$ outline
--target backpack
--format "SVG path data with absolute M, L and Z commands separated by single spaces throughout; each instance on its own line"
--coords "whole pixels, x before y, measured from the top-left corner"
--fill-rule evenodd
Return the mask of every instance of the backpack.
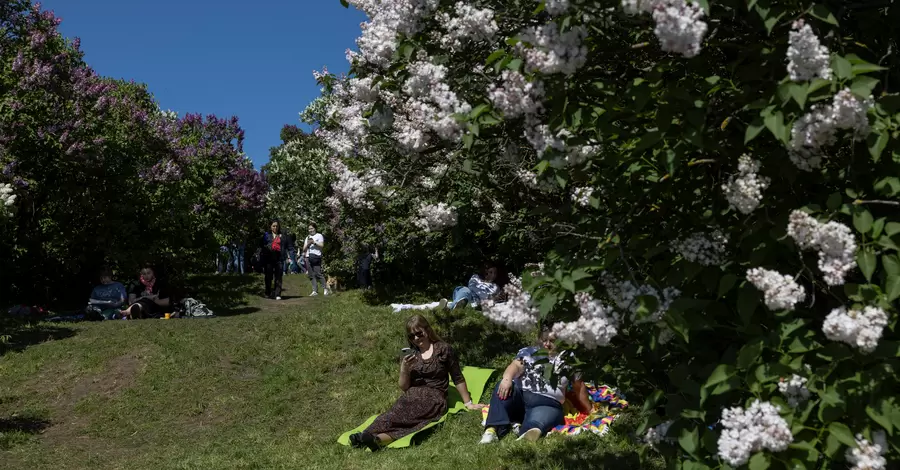
M 212 317 L 216 315 L 204 304 L 197 300 L 192 298 L 184 298 L 180 304 L 180 316 L 185 317 Z

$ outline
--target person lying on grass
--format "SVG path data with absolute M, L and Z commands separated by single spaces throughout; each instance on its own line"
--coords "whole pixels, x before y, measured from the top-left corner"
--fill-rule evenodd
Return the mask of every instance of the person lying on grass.
M 132 319 L 158 316 L 163 313 L 165 309 L 171 306 L 168 290 L 163 282 L 156 278 L 155 272 L 153 268 L 149 266 L 144 266 L 140 272 L 139 282 L 129 294 L 129 300 L 130 306 L 126 309 L 120 312 L 122 316 Z
M 448 410 L 448 376 L 452 378 L 468 410 L 479 410 L 484 406 L 474 404 L 467 387 L 456 356 L 452 347 L 440 339 L 434 332 L 425 318 L 419 315 L 414 315 L 408 319 L 406 325 L 407 339 L 413 352 L 403 358 L 400 365 L 399 386 L 403 393 L 388 412 L 380 415 L 363 432 L 350 435 L 351 446 L 359 448 L 366 447 L 374 451 L 404 436 L 420 430 L 428 424 L 441 418 Z
M 126 289 L 124 285 L 118 282 L 113 281 L 112 271 L 108 268 L 104 267 L 100 272 L 99 279 L 101 283 L 93 289 L 88 302 L 89 308 L 101 314 L 106 319 L 111 319 L 117 314 L 126 301 L 127 295 Z
M 501 291 L 496 282 L 498 275 L 498 268 L 493 262 L 486 263 L 481 278 L 478 274 L 474 274 L 470 279 L 467 286 L 459 286 L 454 289 L 451 302 L 444 298 L 440 302 L 438 308 L 442 310 L 446 309 L 465 308 L 468 304 L 475 308 L 483 301 L 495 298 Z
M 540 337 L 541 347 L 536 346 L 523 348 L 505 370 L 501 381 L 492 394 L 484 431 L 480 443 L 485 444 L 496 442 L 510 431 L 513 423 L 521 423 L 518 429 L 519 440 L 535 441 L 556 426 L 564 423 L 563 404 L 566 400 L 567 390 L 570 386 L 578 384 L 574 389 L 581 392 L 574 397 L 577 408 L 583 408 L 588 401 L 586 389 L 578 377 L 572 377 L 571 370 L 563 361 L 569 354 L 565 351 L 556 352 L 554 338 L 549 330 L 543 330 Z M 559 380 L 555 387 L 545 378 L 544 369 L 549 366 L 553 366 Z M 550 356 L 537 355 L 542 346 Z

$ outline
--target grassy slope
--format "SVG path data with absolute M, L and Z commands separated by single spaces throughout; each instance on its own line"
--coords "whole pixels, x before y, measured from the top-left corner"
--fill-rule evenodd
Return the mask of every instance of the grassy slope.
M 532 446 L 507 439 L 497 446 L 478 446 L 480 414 L 456 415 L 416 447 L 373 454 L 336 445 L 337 436 L 376 412 L 387 409 L 398 395 L 396 353 L 403 345 L 402 327 L 405 315 L 392 313 L 389 308 L 365 306 L 354 291 L 327 298 L 293 298 L 277 303 L 253 296 L 260 281 L 255 278 L 198 278 L 195 292 L 227 316 L 213 319 L 85 323 L 57 327 L 52 335 L 64 338 L 38 344 L 0 356 L 0 468 L 410 468 L 426 462 L 433 468 L 638 468 L 635 452 L 627 436 L 635 421 L 627 414 L 606 437 L 556 438 Z M 487 324 L 477 313 L 471 312 L 437 322 L 439 331 L 457 348 L 465 364 L 502 367 L 524 339 Z M 290 295 L 309 292 L 307 279 L 292 275 L 286 279 Z

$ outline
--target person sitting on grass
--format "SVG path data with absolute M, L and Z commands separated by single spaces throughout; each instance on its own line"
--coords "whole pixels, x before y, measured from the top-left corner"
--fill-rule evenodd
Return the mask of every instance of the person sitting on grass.
M 484 265 L 483 278 L 475 273 L 470 279 L 467 286 L 459 286 L 454 289 L 451 302 L 443 298 L 439 303 L 439 309 L 446 309 L 465 308 L 468 304 L 475 308 L 482 302 L 486 300 L 492 299 L 500 292 L 500 288 L 496 283 L 498 276 L 498 267 L 493 263 L 489 262 Z
M 485 423 L 485 430 L 480 443 L 485 444 L 496 442 L 510 431 L 513 423 L 522 423 L 518 430 L 519 440 L 535 441 L 556 426 L 564 423 L 563 404 L 566 400 L 566 391 L 571 383 L 571 369 L 563 362 L 568 352 L 555 350 L 554 339 L 549 330 L 543 330 L 540 337 L 541 346 L 523 348 L 505 370 L 501 381 L 496 387 L 491 397 L 490 406 Z M 558 382 L 555 387 L 545 378 L 544 368 L 552 364 L 558 377 Z M 549 361 L 542 361 L 548 357 L 536 355 L 542 347 L 549 352 Z M 581 378 L 573 377 L 577 382 Z M 586 393 L 586 389 L 582 388 L 582 393 Z
M 402 359 L 400 367 L 399 386 L 403 393 L 388 412 L 380 415 L 363 432 L 350 435 L 350 445 L 359 448 L 366 447 L 374 451 L 398 439 L 421 429 L 428 424 L 441 418 L 448 410 L 448 376 L 452 378 L 468 410 L 479 410 L 484 406 L 474 404 L 470 395 L 453 348 L 436 335 L 425 318 L 417 314 L 409 318 L 406 324 L 407 339 L 413 351 Z
M 168 290 L 163 282 L 156 277 L 154 269 L 148 265 L 145 265 L 140 272 L 139 282 L 129 294 L 129 302 L 130 306 L 119 313 L 126 318 L 135 319 L 160 316 L 171 305 Z
M 108 268 L 104 267 L 100 272 L 99 279 L 101 283 L 93 289 L 89 299 L 89 309 L 98 313 L 106 320 L 114 318 L 124 304 L 127 298 L 127 294 L 125 286 L 118 282 L 113 281 L 112 271 Z

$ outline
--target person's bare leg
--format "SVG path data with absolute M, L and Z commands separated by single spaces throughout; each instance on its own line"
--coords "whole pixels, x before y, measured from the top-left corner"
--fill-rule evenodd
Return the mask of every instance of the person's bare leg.
M 394 439 L 388 435 L 383 433 L 376 435 L 376 439 L 377 439 L 380 446 L 386 446 L 391 443 Z

